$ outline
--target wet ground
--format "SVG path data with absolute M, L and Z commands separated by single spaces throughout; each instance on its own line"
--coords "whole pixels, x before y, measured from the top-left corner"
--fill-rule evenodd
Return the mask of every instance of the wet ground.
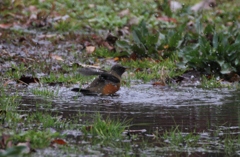
M 238 136 L 239 132 L 240 98 L 240 91 L 233 89 L 222 88 L 209 90 L 195 87 L 161 87 L 157 86 L 155 87 L 149 84 L 142 84 L 138 85 L 133 85 L 130 87 L 122 87 L 115 96 L 84 96 L 79 93 L 71 92 L 69 88 L 59 88 L 59 97 L 53 100 L 45 100 L 40 97 L 37 97 L 33 95 L 23 96 L 22 101 L 22 106 L 23 110 L 34 111 L 34 106 L 36 103 L 41 103 L 52 102 L 52 111 L 56 111 L 71 120 L 77 113 L 84 113 L 88 115 L 99 112 L 105 117 L 109 116 L 113 118 L 116 117 L 125 120 L 131 119 L 131 126 L 129 130 L 146 129 L 146 135 L 150 135 L 154 132 L 164 133 L 165 131 L 178 126 L 179 129 L 183 134 L 193 132 L 201 136 L 200 137 L 199 144 L 207 141 L 208 147 L 204 149 L 203 144 L 199 147 L 192 149 L 178 151 L 186 153 L 175 156 L 199 155 L 202 156 L 217 156 L 222 153 L 225 154 L 224 149 L 224 144 L 217 140 L 222 138 L 226 132 Z M 176 151 L 168 151 L 170 150 L 153 143 L 154 151 L 149 148 L 147 150 L 155 152 L 159 155 L 167 156 L 176 154 Z M 77 132 L 73 130 L 69 130 L 68 133 L 82 136 Z M 106 151 L 102 151 L 98 149 L 101 156 L 106 155 Z M 237 149 L 234 154 L 240 153 Z M 138 150 L 138 155 L 141 154 Z

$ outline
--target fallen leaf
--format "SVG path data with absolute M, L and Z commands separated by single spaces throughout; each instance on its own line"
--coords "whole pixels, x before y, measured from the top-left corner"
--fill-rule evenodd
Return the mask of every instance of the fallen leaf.
M 88 4 L 89 9 L 90 8 L 94 8 L 95 6 L 95 4 Z
M 87 46 L 86 48 L 86 52 L 89 54 L 93 53 L 95 51 L 96 47 L 94 46 Z
M 123 10 L 120 12 L 118 14 L 119 17 L 123 17 L 129 15 L 130 12 L 129 9 L 124 9 L 126 10 Z
M 5 88 L 9 83 L 9 82 L 13 81 L 12 80 L 7 80 L 3 85 Z
M 23 146 L 26 148 L 24 149 L 23 149 L 22 153 L 27 154 L 29 154 L 31 152 L 30 143 L 29 141 L 25 142 L 22 142 L 17 144 L 17 146 Z
M 102 46 L 106 48 L 110 51 L 114 51 L 116 49 L 107 42 L 105 40 L 103 43 L 102 41 Z
M 32 5 L 31 4 L 28 8 L 31 13 L 35 12 L 36 14 L 37 10 L 37 7 Z
M 51 58 L 55 60 L 62 61 L 64 61 L 61 56 L 55 54 L 51 54 Z
M 157 17 L 157 20 L 162 21 L 168 22 L 177 23 L 177 20 L 175 18 L 165 17 Z
M 38 37 L 39 39 L 52 38 L 58 36 L 55 34 L 47 34 L 45 35 L 39 35 Z
M 62 139 L 53 139 L 55 140 L 51 141 L 51 145 L 55 144 L 62 145 L 66 145 L 68 143 Z
M 8 29 L 8 28 L 12 27 L 13 24 L 9 24 L 11 23 L 7 24 L 0 24 L 0 28 L 4 29 Z
M 120 58 L 119 57 L 115 57 L 114 60 L 115 62 L 120 60 Z
M 2 134 L 2 135 L 0 143 L 0 148 L 4 149 L 9 148 L 13 146 L 12 141 L 9 141 L 9 139 L 11 136 L 6 134 Z
M 162 82 L 155 82 L 151 84 L 154 86 L 165 86 L 165 83 L 161 81 Z

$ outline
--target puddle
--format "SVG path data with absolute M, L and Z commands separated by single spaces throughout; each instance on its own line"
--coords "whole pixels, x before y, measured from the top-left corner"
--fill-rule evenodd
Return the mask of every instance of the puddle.
M 115 118 L 122 120 L 132 119 L 130 129 L 146 129 L 148 134 L 152 134 L 154 131 L 163 132 L 172 128 L 178 126 L 182 133 L 188 133 L 193 132 L 199 135 L 201 139 L 199 143 L 203 143 L 207 140 L 213 140 L 212 147 L 201 151 L 202 147 L 193 149 L 189 151 L 198 155 L 204 152 L 211 156 L 218 156 L 215 154 L 223 153 L 213 145 L 216 137 L 212 136 L 214 131 L 218 130 L 220 132 L 216 141 L 224 135 L 224 130 L 232 131 L 232 134 L 239 135 L 240 96 L 240 91 L 227 89 L 218 89 L 206 90 L 201 88 L 185 87 L 180 86 L 175 88 L 171 87 L 154 87 L 148 84 L 142 84 L 129 87 L 122 87 L 120 91 L 118 91 L 116 96 L 84 96 L 79 93 L 71 92 L 69 88 L 63 87 L 59 87 L 58 92 L 59 96 L 53 99 L 46 99 L 42 97 L 31 95 L 27 91 L 22 98 L 22 110 L 34 111 L 36 104 L 46 104 L 51 102 L 51 111 L 55 111 L 71 120 L 76 114 L 81 113 L 92 115 L 99 112 L 105 117 L 109 116 Z M 169 148 L 159 147 L 156 146 L 155 152 L 160 152 L 161 155 L 172 154 L 169 150 Z M 67 130 L 68 135 L 74 138 L 82 136 L 81 132 L 74 130 Z M 93 151 L 101 151 L 96 154 L 106 155 L 106 152 L 101 149 L 97 149 Z M 40 109 L 44 111 L 44 106 Z M 28 86 L 29 91 L 32 89 Z

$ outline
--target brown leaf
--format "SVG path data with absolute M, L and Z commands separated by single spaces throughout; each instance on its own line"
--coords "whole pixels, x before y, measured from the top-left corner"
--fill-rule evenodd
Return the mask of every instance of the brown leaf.
M 0 28 L 4 29 L 8 29 L 8 28 L 12 27 L 13 24 L 9 23 L 7 24 L 0 24 Z
M 102 46 L 106 48 L 110 51 L 114 51 L 116 49 L 107 42 L 105 40 L 103 43 L 102 41 Z
M 17 144 L 17 146 L 25 146 L 25 149 L 23 151 L 24 154 L 29 154 L 31 151 L 30 142 L 28 141 L 26 142 L 22 142 Z
M 136 72 L 140 72 L 143 71 L 142 68 L 138 68 L 134 71 Z
M 39 35 L 38 38 L 41 39 L 52 38 L 58 36 L 55 34 L 41 34 L 43 35 Z
M 118 13 L 118 16 L 123 17 L 129 15 L 130 12 L 129 9 L 124 9 L 126 10 L 122 10 L 122 11 Z
M 119 57 L 115 57 L 114 60 L 115 62 L 120 60 L 120 58 Z
M 96 47 L 94 46 L 87 46 L 86 48 L 86 52 L 89 54 L 93 53 L 95 51 Z
M 28 9 L 31 13 L 37 13 L 37 7 L 32 5 L 30 5 Z
M 64 61 L 61 56 L 55 54 L 51 54 L 51 58 L 55 60 L 62 61 Z
M 161 81 L 162 82 L 155 82 L 151 84 L 154 86 L 165 86 L 165 83 Z
M 9 139 L 11 136 L 6 134 L 2 134 L 2 137 L 0 143 L 0 147 L 3 149 L 9 148 L 13 146 L 12 141 L 9 141 Z
M 90 8 L 94 8 L 95 6 L 95 4 L 88 4 L 89 9 Z
M 13 81 L 12 80 L 7 80 L 3 85 L 5 88 L 9 83 L 9 82 Z
M 55 144 L 62 145 L 67 145 L 67 142 L 62 139 L 53 139 L 55 140 L 51 141 L 51 145 Z
M 177 23 L 177 20 L 173 18 L 167 17 L 157 17 L 157 20 L 162 21 L 168 22 Z

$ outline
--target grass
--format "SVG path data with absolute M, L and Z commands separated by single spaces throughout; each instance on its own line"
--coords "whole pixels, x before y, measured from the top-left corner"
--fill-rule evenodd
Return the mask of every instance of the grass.
M 76 71 L 79 69 L 77 69 L 71 72 L 75 74 L 58 73 L 50 73 L 49 75 L 42 78 L 41 79 L 42 83 L 63 83 L 67 85 L 67 84 L 80 83 L 86 82 L 89 78 L 89 77 L 84 76 Z
M 214 77 L 210 78 L 210 79 L 205 76 L 203 76 L 201 81 L 201 85 L 199 85 L 203 88 L 207 89 L 220 88 L 229 88 L 233 87 L 232 88 L 234 87 L 230 84 L 225 84 L 220 81 L 222 80 L 216 80 L 218 79 Z
M 34 95 L 46 97 L 50 98 L 54 98 L 54 97 L 58 96 L 59 90 L 58 89 L 54 90 L 56 89 L 44 89 L 35 88 L 31 89 L 31 91 Z
M 177 60 L 177 57 L 171 56 L 173 57 L 168 59 L 162 60 L 153 60 L 149 58 L 141 60 L 131 61 L 132 62 L 126 61 L 122 61 L 122 64 L 129 68 L 131 70 L 136 71 L 132 74 L 134 75 L 128 75 L 134 80 L 143 80 L 145 83 L 151 81 L 151 80 L 155 80 L 165 82 L 168 78 L 172 78 L 176 76 L 178 76 L 184 73 L 185 69 L 179 69 L 179 71 L 176 64 Z
M 180 131 L 178 126 L 175 127 L 174 127 L 169 131 L 165 131 L 165 132 L 162 137 L 165 143 L 169 144 L 169 145 L 178 147 L 182 148 L 189 147 L 193 147 L 197 146 L 198 142 L 200 138 L 200 136 L 196 134 L 196 135 L 193 133 L 189 133 L 185 134 L 184 135 L 182 131 Z
M 26 122 L 24 122 L 30 126 L 31 126 L 33 125 L 33 127 L 35 126 L 32 124 L 37 124 L 38 127 L 34 128 L 33 128 L 31 129 L 38 130 L 36 129 L 40 128 L 46 129 L 50 127 L 56 128 L 60 128 L 58 127 L 60 126 L 65 122 L 61 120 L 61 118 L 53 116 L 53 114 L 48 112 L 42 112 L 38 111 L 38 112 L 31 114 L 26 118 Z
M 93 124 L 88 126 L 83 127 L 83 130 L 86 134 L 86 136 L 89 132 L 91 136 L 96 136 L 101 139 L 109 139 L 113 140 L 122 139 L 122 135 L 124 131 L 128 126 L 128 122 L 122 122 L 118 120 L 111 120 L 110 117 L 103 119 L 103 118 L 100 114 L 96 114 L 93 120 Z
M 11 140 L 19 142 L 23 142 L 30 141 L 31 143 L 31 147 L 34 148 L 45 148 L 50 145 L 51 141 L 51 139 L 59 137 L 61 137 L 59 133 L 52 133 L 49 131 L 38 131 L 28 130 L 30 131 L 23 132 L 20 134 L 15 134 L 12 138 Z

